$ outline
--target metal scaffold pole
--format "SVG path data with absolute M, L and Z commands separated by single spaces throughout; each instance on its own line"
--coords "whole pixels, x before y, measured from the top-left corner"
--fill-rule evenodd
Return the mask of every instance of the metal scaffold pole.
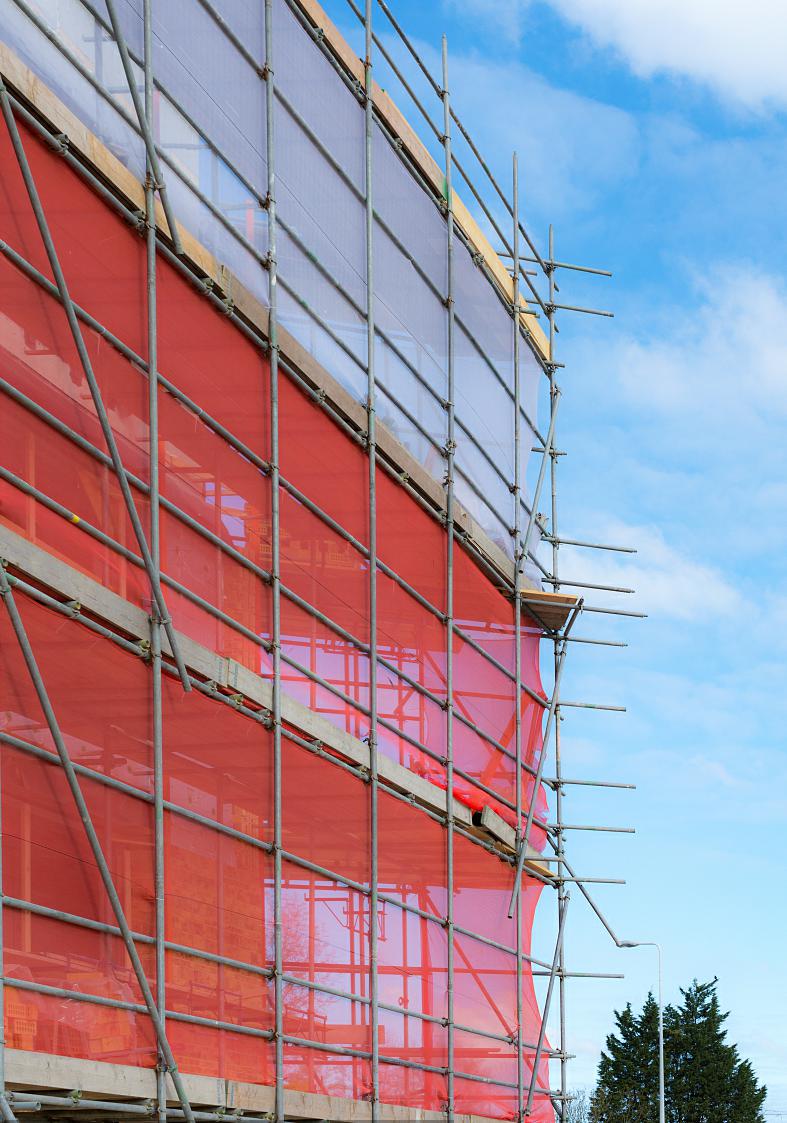
M 364 18 L 365 40 L 364 81 L 365 91 L 364 119 L 365 131 L 365 227 L 366 257 L 367 383 L 367 446 L 369 497 L 368 549 L 369 597 L 369 785 L 370 819 L 369 979 L 372 1065 L 372 1121 L 378 1123 L 380 1095 L 379 1062 L 378 913 L 378 809 L 379 803 L 377 699 L 378 680 L 377 667 L 377 501 L 376 488 L 377 454 L 376 431 L 374 251 L 373 152 L 372 0 L 366 0 Z
M 16 1118 L 6 1096 L 6 1081 L 5 1058 L 6 1043 L 5 1028 L 5 967 L 4 944 L 4 895 L 2 843 L 3 838 L 2 829 L 3 820 L 2 809 L 3 787 L 2 778 L 3 755 L 0 749 L 0 1114 L 6 1123 L 16 1123 Z
M 271 608 L 272 705 L 274 830 L 273 845 L 274 869 L 274 969 L 275 1123 L 284 1123 L 284 1021 L 283 998 L 282 835 L 282 742 L 281 719 L 281 639 L 280 512 L 279 415 L 279 355 L 277 309 L 277 272 L 275 142 L 275 109 L 272 0 L 265 0 L 265 86 L 268 240 L 270 427 L 271 547 L 271 568 L 270 572 Z
M 518 852 L 521 842 L 523 762 L 522 727 L 521 655 L 522 631 L 521 576 L 526 557 L 520 549 L 521 525 L 520 491 L 523 476 L 521 451 L 520 384 L 520 326 L 519 251 L 519 183 L 518 156 L 514 151 L 512 165 L 512 191 L 513 227 L 512 231 L 513 273 L 512 308 L 513 338 L 514 414 L 514 597 L 514 670 L 516 812 L 515 845 Z M 522 1122 L 524 1111 L 523 1000 L 522 921 L 522 902 L 520 893 L 517 898 L 515 913 L 516 937 L 517 1101 L 517 1120 Z
M 165 875 L 163 740 L 163 710 L 161 654 L 161 619 L 155 600 L 151 601 L 150 625 L 153 767 L 155 937 L 155 964 L 156 998 L 162 1022 L 166 1028 Z M 145 211 L 149 458 L 149 519 L 150 549 L 156 580 L 161 581 L 160 538 L 158 363 L 156 218 L 155 213 L 155 170 L 146 152 Z M 153 79 L 152 0 L 143 0 L 144 113 L 149 135 L 153 134 L 154 84 Z M 159 1046 L 156 1080 L 159 1123 L 165 1123 L 167 1116 L 166 1063 Z
M 546 1035 L 546 1029 L 558 967 L 563 946 L 569 894 L 566 894 L 559 911 L 558 930 L 555 948 L 541 1020 L 524 1114 L 525 1119 L 529 1118 L 532 1111 L 538 1083 L 538 1069 L 543 1055 Z M 547 1093 L 549 1089 L 549 1083 L 547 1083 Z
M 566 641 L 582 607 L 581 599 L 574 608 L 566 624 L 562 635 L 556 638 L 555 642 L 557 653 L 555 667 L 555 679 L 543 737 L 543 745 L 530 796 L 524 830 L 519 848 L 514 884 L 508 910 L 509 918 L 513 916 L 515 906 L 520 894 L 521 879 L 533 825 L 535 820 L 535 811 L 547 756 L 550 737 L 558 709 L 560 694 L 560 688 L 567 648 Z
M 557 959 L 558 977 L 560 1076 L 560 1102 L 561 1116 L 565 1115 L 568 1094 L 567 1079 L 566 989 L 565 964 L 565 942 L 561 940 Z M 556 855 L 560 859 L 565 858 L 565 839 L 563 829 L 563 810 L 564 794 L 562 781 L 561 727 L 562 715 L 559 702 L 555 710 L 555 726 L 554 743 L 555 765 Z M 555 384 L 555 348 L 556 330 L 554 300 L 555 294 L 554 261 L 554 230 L 550 224 L 548 241 L 549 325 L 549 368 L 550 402 L 555 410 L 559 392 Z M 557 475 L 558 458 L 553 447 L 550 451 L 550 533 L 552 541 L 552 573 L 555 583 L 552 587 L 556 593 L 559 589 L 558 579 L 559 551 L 558 526 Z M 562 878 L 558 883 L 558 920 L 564 917 L 568 899 L 565 882 Z M 562 657 L 559 642 L 554 640 L 554 668 L 556 679 L 560 672 L 565 651 L 564 643 Z
M 454 940 L 454 817 L 453 799 L 454 777 L 454 734 L 453 661 L 454 631 L 454 560 L 455 538 L 454 512 L 455 428 L 455 328 L 454 271 L 454 215 L 452 189 L 451 126 L 450 97 L 448 83 L 448 57 L 447 38 L 442 36 L 442 87 L 447 243 L 447 289 L 445 301 L 447 313 L 447 438 L 445 447 L 446 535 L 446 719 L 446 836 L 447 872 L 446 914 L 447 948 L 447 1115 L 449 1123 L 453 1120 L 455 1112 L 455 1091 Z

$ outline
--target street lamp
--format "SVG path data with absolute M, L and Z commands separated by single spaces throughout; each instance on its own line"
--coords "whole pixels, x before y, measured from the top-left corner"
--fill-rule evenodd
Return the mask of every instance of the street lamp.
M 652 942 L 618 941 L 618 946 L 624 948 L 651 947 L 656 948 L 658 955 L 658 1023 L 659 1045 L 659 1123 L 665 1123 L 665 1093 L 664 1070 L 664 1042 L 663 1019 L 662 980 L 662 951 L 660 943 Z

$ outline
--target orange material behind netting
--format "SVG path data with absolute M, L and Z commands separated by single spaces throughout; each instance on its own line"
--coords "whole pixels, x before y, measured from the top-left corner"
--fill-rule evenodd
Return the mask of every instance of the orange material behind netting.
M 164 677 L 166 939 L 246 966 L 211 962 L 172 946 L 167 952 L 168 1033 L 181 1071 L 266 1083 L 274 1079 L 272 1044 L 262 1035 L 273 1028 L 272 955 L 273 860 L 263 845 L 272 839 L 272 740 L 261 724 Z M 2 749 L 4 892 L 21 904 L 6 906 L 5 973 L 40 989 L 6 989 L 6 1042 L 13 1048 L 152 1066 L 156 1044 L 146 1014 L 45 993 L 45 986 L 136 1005 L 142 999 L 118 936 L 24 909 L 23 902 L 111 924 L 111 911 L 57 762 L 4 742 Z M 364 887 L 370 882 L 369 795 L 363 780 L 285 740 L 283 751 L 283 883 L 286 1035 L 324 1047 L 288 1043 L 284 1054 L 287 1087 L 359 1098 L 371 1092 L 371 1061 L 330 1051 L 330 1045 L 370 1053 L 369 984 L 368 896 L 297 863 L 299 857 Z M 138 552 L 113 472 L 83 444 L 107 452 L 61 305 L 2 256 L 0 260 L 0 375 L 30 401 L 3 398 L 4 467 L 77 516 L 70 520 L 8 482 L 0 483 L 0 522 L 138 606 L 151 604 L 144 570 L 84 530 L 89 523 L 135 556 Z M 201 644 L 269 677 L 270 480 L 264 471 L 164 388 L 160 389 L 161 570 L 182 588 L 163 587 L 176 628 Z M 150 671 L 145 662 L 21 595 L 20 608 L 72 757 L 96 774 L 82 783 L 124 905 L 147 969 L 153 974 L 154 909 Z M 378 848 L 381 903 L 378 924 L 380 1001 L 397 1011 L 380 1010 L 380 1098 L 417 1107 L 440 1108 L 448 1095 L 443 1074 L 393 1065 L 395 1057 L 438 1068 L 447 1065 L 446 1029 L 411 1015 L 446 1016 L 446 830 L 422 811 L 380 792 Z M 281 508 L 282 642 L 284 691 L 356 738 L 368 737 L 369 659 L 353 640 L 369 645 L 369 569 L 364 554 L 285 489 Z M 472 1034 L 472 1029 L 507 1038 L 516 1032 L 516 959 L 483 939 L 515 948 L 517 932 L 505 915 L 513 882 L 511 866 L 458 833 L 455 837 L 454 911 L 457 925 L 455 971 L 456 1069 L 500 1084 L 456 1078 L 456 1110 L 509 1119 L 517 1109 L 516 1054 L 510 1042 Z M 159 372 L 263 461 L 270 455 L 269 372 L 266 356 L 164 260 L 158 262 Z M 146 354 L 144 243 L 63 163 L 26 132 L 22 134 L 73 299 L 140 356 Z M 379 751 L 445 788 L 445 624 L 391 578 L 378 573 Z M 454 717 L 455 796 L 475 811 L 489 805 L 513 823 L 516 785 L 514 750 L 514 682 L 460 636 L 454 638 L 454 707 L 490 739 Z M 368 542 L 368 471 L 364 451 L 283 374 L 280 426 L 282 476 L 364 545 Z M 446 534 L 402 486 L 378 471 L 378 556 L 441 613 L 446 608 Z M 126 469 L 139 477 L 133 493 L 144 523 L 148 517 L 148 388 L 144 372 L 85 324 L 83 332 Z M 515 659 L 512 605 L 459 547 L 455 552 L 454 609 L 458 627 L 511 673 Z M 2 729 L 30 745 L 51 752 L 52 744 L 5 615 L 2 611 Z M 5 130 L 0 136 L 2 237 L 25 259 L 51 276 Z M 523 753 L 532 765 L 541 751 L 542 707 L 522 694 Z M 522 629 L 522 676 L 539 695 L 538 631 Z M 524 1037 L 534 1043 L 541 1019 L 526 965 Z M 539 885 L 525 879 L 522 938 L 527 952 Z M 178 1020 L 179 1013 L 246 1028 L 246 1033 Z M 57 430 L 40 410 L 65 423 L 84 444 Z M 307 982 L 321 983 L 357 998 L 317 993 Z M 199 813 L 208 823 L 179 816 L 177 806 Z M 210 821 L 241 831 L 243 839 L 219 832 Z M 329 682 L 333 691 L 309 679 L 307 669 Z M 533 1118 L 553 1118 L 545 1100 Z M 332 620 L 334 628 L 309 613 L 309 605 Z

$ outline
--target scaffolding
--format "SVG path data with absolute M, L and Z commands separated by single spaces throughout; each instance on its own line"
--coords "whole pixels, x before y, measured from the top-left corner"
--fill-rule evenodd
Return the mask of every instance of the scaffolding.
M 610 315 L 559 301 L 558 273 L 602 271 L 556 260 L 552 228 L 542 257 L 520 218 L 517 157 L 513 154 L 511 196 L 496 180 L 451 103 L 446 40 L 437 80 L 383 1 L 348 5 L 363 27 L 364 59 L 358 59 L 312 0 L 265 0 L 258 42 L 228 6 L 204 0 L 181 6 L 207 19 L 219 66 L 231 47 L 261 92 L 253 158 L 217 124 L 212 138 L 153 65 L 166 44 L 156 38 L 156 5 L 74 0 L 64 25 L 48 21 L 24 0 L 8 0 L 10 43 L 0 53 L 0 97 L 7 136 L 44 253 L 3 231 L 3 261 L 51 309 L 61 309 L 98 426 L 79 425 L 4 371 L 0 388 L 22 421 L 79 452 L 79 475 L 115 481 L 132 533 L 110 512 L 92 521 L 57 498 L 57 486 L 31 465 L 0 468 L 0 478 L 27 506 L 0 524 L 0 589 L 19 667 L 25 666 L 49 738 L 8 725 L 0 735 L 4 755 L 50 766 L 55 752 L 112 912 L 104 920 L 3 892 L 2 903 L 31 952 L 33 918 L 121 940 L 132 969 L 123 999 L 3 972 L 0 985 L 32 1000 L 16 1016 L 12 1072 L 0 1047 L 0 1109 L 9 1123 L 20 1113 L 173 1119 L 397 1118 L 562 1118 L 568 1099 L 567 979 L 563 940 L 572 883 L 620 944 L 587 888 L 566 857 L 565 831 L 583 828 L 562 819 L 566 785 L 627 786 L 563 776 L 560 726 L 566 707 L 621 708 L 560 698 L 569 644 L 613 642 L 572 633 L 584 613 L 639 614 L 588 604 L 565 589 L 620 591 L 560 574 L 559 546 L 627 550 L 563 537 L 558 528 L 558 311 Z M 242 959 L 171 935 L 172 821 L 200 827 L 244 848 L 247 877 L 263 884 L 262 945 Z M 53 225 L 48 160 L 134 231 L 144 245 L 144 329 L 130 337 L 74 298 Z M 172 706 L 179 689 L 249 727 L 271 792 L 267 834 L 246 810 L 233 824 L 167 794 Z M 83 752 L 58 711 L 68 697 L 50 667 L 88 650 L 80 636 L 96 636 L 104 664 L 142 665 L 150 703 L 150 789 Z M 173 335 L 166 323 L 176 282 L 266 365 L 254 401 L 223 414 L 166 371 Z M 48 998 L 149 1019 L 153 1065 L 88 1061 L 83 1043 L 52 1045 L 37 1074 L 23 1031 Z M 290 150 L 278 134 L 294 122 L 360 216 L 357 271 L 337 267 L 328 243 L 277 171 Z M 334 153 L 280 77 L 293 62 L 294 27 L 352 107 L 363 143 L 353 165 L 336 134 Z M 152 932 L 132 926 L 133 890 L 120 890 L 107 851 L 113 792 L 152 813 Z M 298 474 L 288 444 L 307 407 L 313 435 L 363 468 L 366 520 Z M 172 399 L 192 427 L 231 450 L 264 494 L 249 518 L 238 504 L 243 489 L 197 462 L 168 463 L 160 411 Z M 390 244 L 439 315 L 445 344 L 435 355 L 407 321 L 415 307 L 392 310 Z M 96 362 L 98 340 L 145 383 L 147 457 L 140 456 L 123 425 L 124 400 Z M 438 268 L 408 242 L 384 193 L 392 166 L 418 187 Z M 322 833 L 313 853 L 293 848 L 293 745 L 309 764 L 298 793 Z M 537 959 L 530 946 L 533 912 L 542 887 L 556 891 L 555 945 Z M 330 798 L 362 817 L 360 867 L 331 838 Z M 178 1059 L 185 1026 L 210 1032 L 217 1066 L 202 1074 Z M 216 588 L 162 567 L 162 546 L 180 534 L 193 567 L 216 566 Z M 476 988 L 500 1025 L 465 1024 L 457 1015 L 457 981 Z M 397 567 L 386 521 L 396 514 L 429 564 L 427 580 L 404 554 Z M 409 98 L 428 128 L 423 143 L 373 76 L 376 68 Z M 219 981 L 213 1004 L 192 978 L 188 1011 L 180 1000 L 191 959 L 215 967 Z M 35 520 L 49 517 L 95 548 L 98 571 Z M 479 887 L 496 893 L 495 928 L 456 903 Z M 472 308 L 483 298 L 490 322 L 505 323 L 504 354 L 487 348 Z M 319 959 L 320 924 L 346 932 L 347 962 Z M 199 137 L 197 156 L 210 160 L 212 193 L 188 172 L 187 128 Z M 246 1077 L 212 1079 L 243 1036 L 249 1043 Z M 212 526 L 170 482 L 175 476 L 197 480 Z M 439 873 L 420 879 L 406 868 L 437 839 Z M 57 96 L 60 63 L 96 96 Z M 537 668 L 538 641 L 551 645 L 551 691 L 543 690 Z M 392 807 L 414 841 L 390 856 Z M 556 991 L 560 1040 L 550 1045 L 545 1029 Z M 543 433 L 534 418 L 539 381 L 550 419 Z M 475 598 L 506 606 L 503 617 L 466 608 Z M 191 617 L 210 622 L 212 645 L 188 631 Z M 474 217 L 453 190 L 455 173 L 474 197 Z M 379 985 L 394 976 L 405 981 L 395 1003 Z M 77 11 L 95 30 L 75 47 Z M 335 1002 L 340 1025 L 317 1009 L 317 997 Z M 68 640 L 49 640 L 55 619 L 67 621 Z M 473 176 L 453 142 L 458 135 L 478 170 Z M 302 895 L 307 916 L 293 919 L 293 889 Z M 534 977 L 546 980 L 541 1010 L 535 1001 Z M 184 316 L 175 329 L 184 347 L 191 325 Z M 219 857 L 217 878 L 239 893 Z M 267 431 L 242 424 L 244 407 Z M 309 947 L 292 951 L 301 924 Z M 432 100 L 417 97 L 412 68 Z M 544 788 L 555 795 L 550 821 Z

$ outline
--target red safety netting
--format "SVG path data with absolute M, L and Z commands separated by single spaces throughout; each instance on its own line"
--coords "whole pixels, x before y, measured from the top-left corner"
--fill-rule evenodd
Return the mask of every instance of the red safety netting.
M 272 838 L 272 737 L 259 723 L 197 692 L 185 696 L 176 679 L 164 677 L 165 900 L 169 1034 L 183 1071 L 261 1082 L 271 1080 L 270 1042 L 258 1033 L 273 1028 L 273 988 L 265 972 L 272 962 L 273 865 L 265 845 Z M 81 918 L 113 926 L 113 916 L 6 615 L 0 616 L 3 731 L 17 741 L 2 748 L 3 847 L 6 903 L 5 966 L 7 976 L 43 988 L 62 988 L 74 997 L 8 986 L 6 1015 L 9 1046 L 125 1063 L 154 1064 L 154 1042 L 145 1013 L 90 1004 L 95 997 L 139 1005 L 142 999 L 118 936 L 78 926 Z M 369 1091 L 369 1058 L 331 1053 L 325 1045 L 370 1052 L 369 1006 L 369 977 L 369 904 L 360 888 L 369 886 L 371 849 L 368 789 L 360 778 L 284 739 L 282 796 L 285 1033 L 307 1044 L 288 1044 L 288 1086 L 358 1098 Z M 24 622 L 73 761 L 90 770 L 81 782 L 128 919 L 152 977 L 154 841 L 149 666 L 81 625 L 19 595 Z M 446 1065 L 445 1027 L 412 1015 L 444 1019 L 447 1011 L 446 844 L 444 828 L 422 811 L 382 791 L 379 798 L 379 985 L 380 1011 L 380 1055 L 436 1068 Z M 454 841 L 455 1005 L 457 1071 L 516 1084 L 516 1050 L 498 1038 L 516 1034 L 516 929 L 505 915 L 513 881 L 512 867 L 459 833 Z M 387 1098 L 425 1107 L 439 1107 L 446 1094 L 443 1074 L 385 1064 L 380 1082 Z M 516 1089 L 464 1079 L 458 1081 L 457 1110 L 508 1117 Z M 524 1034 L 532 1045 L 540 1022 L 530 970 L 524 965 Z M 539 884 L 524 879 L 523 940 L 526 954 Z M 179 1014 L 226 1024 L 220 1029 L 178 1020 Z M 300 980 L 343 992 L 346 996 L 321 993 Z M 56 914 L 28 912 L 25 901 Z M 207 961 L 194 952 L 227 959 L 233 963 Z M 105 786 L 102 776 L 125 786 Z M 253 1033 L 232 1033 L 233 1024 Z
M 273 1078 L 271 981 L 273 873 L 269 844 L 273 819 L 270 736 L 258 723 L 165 677 L 164 690 L 166 922 L 167 950 L 168 1032 L 182 1071 L 269 1083 Z M 209 649 L 269 677 L 271 496 L 264 463 L 270 452 L 269 368 L 264 354 L 166 262 L 158 260 L 159 370 L 194 407 L 162 387 L 158 394 L 162 585 L 176 628 Z M 0 255 L 0 376 L 5 384 L 2 424 L 5 478 L 0 484 L 0 522 L 138 606 L 150 607 L 150 589 L 61 303 Z M 282 813 L 284 869 L 286 1079 L 289 1087 L 361 1098 L 371 1089 L 370 1034 L 368 897 L 341 879 L 369 886 L 369 791 L 360 779 L 285 740 Z M 280 421 L 283 690 L 361 740 L 369 734 L 369 567 L 362 551 L 298 497 L 304 496 L 363 546 L 368 543 L 368 468 L 364 451 L 283 374 Z M 147 665 L 84 628 L 20 597 L 36 654 L 73 758 L 97 774 L 84 789 L 147 970 L 154 971 L 151 691 Z M 378 837 L 381 903 L 378 918 L 380 1001 L 398 1010 L 380 1009 L 381 1099 L 439 1109 L 447 1094 L 444 1074 L 390 1063 L 394 1059 L 440 1068 L 446 1066 L 446 911 L 446 831 L 423 812 L 381 792 Z M 432 608 L 385 574 L 378 573 L 377 668 L 380 752 L 445 788 L 446 709 L 446 536 L 440 524 L 381 469 L 377 483 L 378 553 Z M 152 1065 L 156 1044 L 120 939 L 20 905 L 6 912 L 6 973 L 31 985 L 6 990 L 6 1033 L 11 1047 Z M 483 940 L 515 948 L 517 934 L 505 915 L 513 882 L 512 867 L 457 833 L 454 883 L 456 923 L 477 935 L 456 934 L 454 981 L 455 1054 L 457 1110 L 506 1119 L 516 1108 L 516 1051 L 508 1040 L 516 1028 L 516 956 Z M 514 634 L 512 605 L 459 547 L 454 557 L 454 794 L 474 811 L 490 805 L 512 823 L 516 804 Z M 5 893 L 19 901 L 112 925 L 114 921 L 58 764 L 5 742 L 2 769 Z M 144 247 L 138 235 L 29 132 L 24 141 L 73 299 L 141 359 L 146 352 Z M 141 365 L 85 323 L 83 333 L 143 524 L 148 520 L 148 383 Z M 49 278 L 50 272 L 6 132 L 0 132 L 0 222 L 4 240 Z M 3 613 L 3 729 L 31 746 L 51 752 L 51 741 Z M 522 742 L 525 761 L 535 767 L 541 748 L 542 706 L 522 692 Z M 522 628 L 522 678 L 541 697 L 537 628 Z M 535 1042 L 540 1020 L 530 972 L 524 967 L 525 1039 Z M 525 879 L 523 937 L 526 951 L 539 886 Z M 177 813 L 178 806 L 243 834 L 242 839 Z M 338 880 L 297 865 L 296 858 L 319 864 Z M 533 785 L 523 773 L 522 800 L 526 810 Z M 317 991 L 309 982 L 342 991 L 347 997 Z M 220 1030 L 179 1016 L 222 1022 Z M 182 947 L 236 963 L 200 958 Z
M 5 419 L 9 470 L 60 506 L 56 510 L 4 483 L 2 515 L 12 525 L 125 596 L 147 605 L 150 595 L 142 569 L 85 530 L 89 524 L 135 555 L 138 551 L 63 311 L 58 301 L 3 257 L 0 270 L 5 315 L 3 376 L 29 401 L 9 401 Z M 362 552 L 296 497 L 301 493 L 364 545 L 368 531 L 368 486 L 364 452 L 285 377 L 281 384 L 281 469 L 292 489 L 281 494 L 283 674 L 289 692 L 355 736 L 368 735 L 369 675 L 368 566 Z M 269 673 L 270 595 L 265 576 L 270 564 L 270 483 L 266 473 L 171 393 L 159 393 L 159 455 L 162 497 L 161 557 L 166 591 L 176 626 L 203 644 L 265 674 Z M 381 750 L 436 783 L 444 783 L 446 629 L 438 614 L 445 608 L 445 536 L 439 524 L 381 470 L 378 483 L 379 557 L 433 606 L 431 610 L 384 573 L 378 574 L 378 704 Z M 515 793 L 513 684 L 514 653 L 511 605 L 459 548 L 455 554 L 454 730 L 456 795 L 476 810 L 489 803 L 511 822 Z M 159 366 L 161 374 L 263 462 L 269 452 L 268 369 L 264 355 L 166 262 L 158 265 Z M 139 237 L 32 137 L 24 138 L 73 297 L 137 352 L 145 349 L 131 307 L 144 299 Z M 148 384 L 140 368 L 85 324 L 83 331 L 124 463 L 140 480 L 134 494 L 142 516 L 147 517 Z M 23 185 L 10 150 L 2 153 L 8 172 L 2 187 L 9 241 L 46 273 Z M 534 764 L 540 749 L 541 706 L 522 694 L 524 758 Z M 525 627 L 521 643 L 526 680 L 539 693 L 538 631 Z M 54 426 L 58 420 L 83 440 L 82 446 Z M 108 268 L 106 242 L 113 248 L 106 285 L 99 282 Z M 52 418 L 32 412 L 31 402 Z

